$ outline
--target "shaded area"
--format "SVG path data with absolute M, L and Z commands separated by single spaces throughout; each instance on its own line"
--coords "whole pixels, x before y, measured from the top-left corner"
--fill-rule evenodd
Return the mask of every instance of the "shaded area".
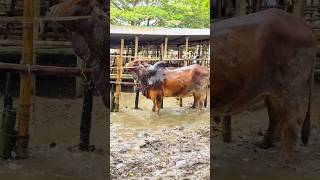
M 320 122 L 319 120 L 320 114 L 319 110 L 320 106 L 320 84 L 316 82 L 313 97 L 312 130 L 309 145 L 307 146 L 302 145 L 300 138 L 298 140 L 291 158 L 290 167 L 286 168 L 276 168 L 270 167 L 270 164 L 275 163 L 278 158 L 281 144 L 281 142 L 276 142 L 276 147 L 268 149 L 261 149 L 254 145 L 254 143 L 261 141 L 267 128 L 268 122 L 267 110 L 263 106 L 259 105 L 239 115 L 232 117 L 232 136 L 233 142 L 228 144 L 222 142 L 221 127 L 216 125 L 214 136 L 214 145 L 213 149 L 215 154 L 214 161 L 214 178 L 221 180 L 246 179 L 247 180 L 267 180 L 271 179 L 276 180 L 288 179 L 295 180 L 317 180 L 320 176 L 320 143 Z
M 134 94 L 128 93 L 122 93 L 120 104 L 120 112 L 115 113 L 111 113 L 111 177 L 116 179 L 141 178 L 153 178 L 176 179 L 188 178 L 193 179 L 209 179 L 210 158 L 209 153 L 210 146 L 209 137 L 210 132 L 209 125 L 209 107 L 200 113 L 197 109 L 191 109 L 193 97 L 183 98 L 183 107 L 179 107 L 179 101 L 175 98 L 164 98 L 164 109 L 161 110 L 161 116 L 157 116 L 152 110 L 152 101 L 140 96 L 139 110 L 134 110 Z
M 44 179 L 65 180 L 104 180 L 106 177 L 105 173 L 106 161 L 106 156 L 105 152 L 107 131 L 105 133 L 106 117 L 105 109 L 99 97 L 94 97 L 91 138 L 91 143 L 97 147 L 94 152 L 79 152 L 76 147 L 72 148 L 74 145 L 78 145 L 79 141 L 80 131 L 79 133 L 80 126 L 82 103 L 83 99 L 56 99 L 42 98 L 36 97 L 36 104 L 35 119 L 31 118 L 30 133 L 30 147 L 29 151 L 30 157 L 25 160 L 4 160 L 0 159 L 0 179 L 10 179 L 14 180 L 27 179 L 40 180 Z M 0 118 L 2 115 L 3 97 L 0 97 Z M 15 99 L 15 106 L 19 102 Z M 30 117 L 33 117 L 33 112 Z

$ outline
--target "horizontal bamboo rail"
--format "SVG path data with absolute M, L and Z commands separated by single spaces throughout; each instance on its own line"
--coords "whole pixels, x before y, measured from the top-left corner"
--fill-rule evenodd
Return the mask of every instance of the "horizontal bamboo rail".
M 80 20 L 92 18 L 92 16 L 68 16 L 66 17 L 44 17 L 34 18 L 33 22 L 38 21 L 69 21 Z M 14 17 L 0 17 L 0 22 L 21 22 L 23 21 L 23 17 L 21 16 L 16 16 Z
M 0 63 L 0 71 L 4 72 L 21 73 L 27 73 L 40 75 L 49 76 L 80 76 L 84 74 L 88 75 L 92 73 L 92 70 L 87 68 L 85 69 L 74 67 L 59 67 L 53 66 L 33 65 L 27 65 L 8 63 Z
M 34 41 L 34 45 L 43 48 L 43 46 L 61 46 L 66 47 L 64 46 L 71 47 L 71 42 L 67 41 Z M 22 45 L 22 41 L 20 40 L 0 40 L 0 45 L 5 46 L 20 46 Z

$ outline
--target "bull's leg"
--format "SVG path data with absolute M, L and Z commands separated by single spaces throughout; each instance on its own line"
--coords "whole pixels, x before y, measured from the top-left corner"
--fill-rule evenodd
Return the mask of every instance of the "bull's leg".
M 154 99 L 152 99 L 153 103 L 153 106 L 152 111 L 155 112 L 156 110 L 156 100 Z
M 106 66 L 99 64 L 96 63 L 92 65 L 93 73 L 93 80 L 94 78 L 96 88 L 98 92 L 102 97 L 103 102 L 106 108 L 110 109 L 109 103 L 108 90 L 109 78 L 107 77 Z M 109 110 L 106 111 L 109 112 Z M 98 61 L 97 59 L 96 61 Z
M 269 124 L 268 129 L 266 133 L 262 142 L 258 143 L 258 146 L 265 149 L 269 148 L 274 146 L 274 140 L 279 124 L 279 123 L 281 120 L 281 114 L 280 110 L 281 108 L 276 98 L 269 96 L 268 95 L 265 99 L 265 103 L 267 107 L 268 111 L 269 120 Z
M 197 97 L 196 99 L 195 93 L 193 93 L 194 101 L 192 106 L 190 107 L 192 108 L 196 108 L 196 106 L 198 102 L 197 101 Z
M 284 140 L 282 145 L 280 154 L 279 163 L 282 164 L 288 161 L 289 157 L 293 150 L 293 148 L 302 129 L 303 122 L 306 115 L 307 109 L 307 107 L 306 98 L 298 98 L 294 100 L 287 100 L 288 103 L 284 104 L 283 109 L 284 109 L 283 124 Z M 290 96 L 293 97 L 295 96 Z
M 156 102 L 157 114 L 160 115 L 161 104 L 162 100 L 162 96 L 161 95 L 157 95 L 156 100 Z

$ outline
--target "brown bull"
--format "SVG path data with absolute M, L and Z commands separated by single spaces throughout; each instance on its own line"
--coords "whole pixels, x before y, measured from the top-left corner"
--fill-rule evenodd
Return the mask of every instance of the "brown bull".
M 143 95 L 153 101 L 153 106 L 152 111 L 157 111 L 159 116 L 161 103 L 163 97 L 183 97 L 188 96 L 194 94 L 195 102 L 196 106 L 200 109 L 204 106 L 209 78 L 209 74 L 207 70 L 203 67 L 196 64 L 171 70 L 166 68 L 164 62 L 158 62 L 153 65 L 151 65 L 143 61 L 135 60 L 128 63 L 124 66 L 132 73 L 134 79 L 139 83 L 139 87 Z
M 106 11 L 105 13 L 106 5 L 106 1 L 102 0 L 65 0 L 64 2 L 59 4 L 52 7 L 49 16 L 54 17 L 79 16 L 91 16 L 90 18 L 77 20 L 67 21 L 59 21 L 58 23 L 62 25 L 67 29 L 72 43 L 73 48 L 75 52 L 86 64 L 91 66 L 93 70 L 93 78 L 95 82 L 96 89 L 101 96 L 105 106 L 109 108 L 108 97 L 109 72 L 108 63 L 109 65 L 109 45 L 107 37 L 109 29 L 109 24 Z
M 215 115 L 233 115 L 241 112 L 249 107 L 259 100 L 264 100 L 268 109 L 269 119 L 269 126 L 262 143 L 263 147 L 270 147 L 274 140 L 276 130 L 281 122 L 284 135 L 284 141 L 282 146 L 279 161 L 284 162 L 287 160 L 300 133 L 303 142 L 307 143 L 310 130 L 310 113 L 311 95 L 313 80 L 313 72 L 317 51 L 317 40 L 311 29 L 300 19 L 281 10 L 273 9 L 269 9 L 258 13 L 229 19 L 213 24 L 212 45 L 212 75 L 211 102 Z

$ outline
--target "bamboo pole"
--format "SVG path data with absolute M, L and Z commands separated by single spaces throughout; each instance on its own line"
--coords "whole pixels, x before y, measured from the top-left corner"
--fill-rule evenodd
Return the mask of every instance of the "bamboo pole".
M 6 72 L 19 73 L 25 74 L 26 73 L 30 73 L 39 75 L 52 76 L 66 76 L 70 77 L 79 76 L 83 74 L 83 73 L 87 75 L 91 74 L 92 73 L 92 69 L 85 69 L 73 67 L 59 67 L 53 66 L 33 65 L 25 65 L 21 64 L 5 63 L 1 63 L 0 61 L 0 71 Z
M 28 150 L 29 132 L 30 108 L 31 102 L 31 93 L 32 89 L 31 84 L 31 74 L 20 74 L 20 94 L 19 111 L 18 116 L 19 120 L 18 121 L 18 128 L 17 151 L 17 158 L 28 158 L 27 148 Z M 27 1 L 24 1 L 23 20 L 23 32 L 22 55 L 21 64 L 32 64 L 33 60 L 33 25 L 35 0 L 31 0 Z
M 135 35 L 135 44 L 134 51 L 134 55 L 135 61 L 138 57 L 138 51 L 139 43 L 139 39 L 138 35 Z
M 167 59 L 168 57 L 168 36 L 165 37 L 164 50 L 164 55 L 163 59 Z
M 186 36 L 185 45 L 185 57 L 184 66 L 188 66 L 187 65 L 189 57 L 188 51 L 189 45 L 189 38 L 190 37 Z
M 79 150 L 84 151 L 90 151 L 94 150 L 94 146 L 90 146 L 90 140 L 91 122 L 92 116 L 93 100 L 93 96 L 94 84 L 92 79 L 91 79 L 86 82 L 84 90 L 83 102 L 81 120 L 80 131 L 80 135 Z
M 82 97 L 83 93 L 84 95 L 83 81 L 82 77 L 77 76 L 76 79 L 76 97 Z M 83 62 L 81 58 L 77 56 L 76 63 L 76 67 L 82 69 L 80 68 L 84 68 L 83 67 L 84 60 Z
M 306 4 L 306 0 L 294 0 L 293 3 L 293 9 L 292 11 L 293 15 L 294 15 L 301 18 L 304 16 L 304 9 Z
M 236 3 L 236 15 L 238 16 L 245 15 L 246 13 L 246 0 L 237 0 Z
M 160 60 L 162 61 L 164 57 L 164 45 L 165 44 L 161 43 L 160 50 L 161 51 L 160 54 Z
M 115 111 L 118 112 L 119 112 L 119 108 L 121 92 L 121 85 L 120 85 L 122 73 L 122 63 L 123 59 L 124 45 L 124 39 L 121 39 L 120 52 L 120 54 L 117 59 L 117 76 L 116 83 L 117 81 L 116 86 L 116 94 Z

